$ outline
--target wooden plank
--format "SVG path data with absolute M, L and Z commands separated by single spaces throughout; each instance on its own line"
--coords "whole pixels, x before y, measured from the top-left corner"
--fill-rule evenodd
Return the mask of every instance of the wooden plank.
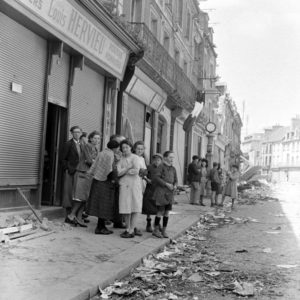
M 11 240 L 27 236 L 33 234 L 37 232 L 37 230 L 28 230 L 20 233 L 16 233 L 9 235 L 9 237 Z
M 33 228 L 32 224 L 26 224 L 24 225 L 11 227 L 5 228 L 0 229 L 0 233 L 7 234 L 19 232 L 23 232 L 24 230 L 28 230 Z

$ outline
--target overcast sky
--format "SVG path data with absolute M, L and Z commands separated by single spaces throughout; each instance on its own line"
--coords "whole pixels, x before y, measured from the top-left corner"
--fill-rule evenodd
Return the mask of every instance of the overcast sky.
M 208 0 L 200 2 L 200 9 L 216 9 L 209 12 L 211 25 L 214 29 L 215 33 L 214 39 L 218 55 L 217 64 L 218 62 L 217 74 L 221 77 L 220 81 L 225 81 L 233 99 L 237 104 L 242 117 L 242 103 L 245 101 L 245 124 L 247 114 L 249 117 L 248 132 L 261 131 L 264 127 L 276 124 L 289 125 L 291 118 L 300 113 L 300 0 Z

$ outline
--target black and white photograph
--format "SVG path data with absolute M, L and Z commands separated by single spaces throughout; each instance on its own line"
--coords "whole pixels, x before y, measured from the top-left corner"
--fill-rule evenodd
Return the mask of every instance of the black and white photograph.
M 0 0 L 0 300 L 230 300 L 245 299 L 268 300 L 300 300 L 300 1 L 293 0 Z

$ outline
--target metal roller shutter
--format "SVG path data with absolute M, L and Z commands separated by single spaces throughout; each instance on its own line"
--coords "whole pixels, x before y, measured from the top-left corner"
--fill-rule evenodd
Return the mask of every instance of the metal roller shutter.
M 49 77 L 49 84 L 48 101 L 55 104 L 62 106 L 66 108 L 67 106 L 67 101 L 69 73 L 69 69 L 70 59 L 69 55 L 64 52 L 62 58 L 57 55 L 53 55 L 52 58 L 51 69 L 51 73 Z
M 133 130 L 134 142 L 139 141 L 143 141 L 144 139 L 144 129 L 145 123 L 144 125 L 145 113 L 145 105 L 140 102 L 129 96 L 128 101 L 127 116 L 131 123 Z
M 104 84 L 105 80 L 104 76 L 96 72 L 90 68 L 86 66 L 84 66 L 83 70 L 76 69 L 75 74 L 75 78 L 72 90 L 71 99 L 70 126 L 79 125 L 84 131 L 89 133 L 95 130 L 102 132 L 103 109 L 104 89 Z
M 0 133 L 0 186 L 11 185 L 33 185 L 38 183 L 41 139 L 42 133 L 42 119 L 44 92 L 44 85 L 46 72 L 47 58 L 47 42 L 41 38 L 6 16 L 0 12 L 0 124 L 1 128 Z M 22 85 L 22 93 L 15 93 L 11 91 L 11 86 L 12 82 Z

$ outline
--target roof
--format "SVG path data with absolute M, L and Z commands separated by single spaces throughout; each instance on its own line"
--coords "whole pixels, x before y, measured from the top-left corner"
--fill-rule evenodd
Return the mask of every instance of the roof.
M 282 141 L 286 133 L 288 132 L 289 128 L 290 127 L 279 127 L 275 129 L 268 135 L 267 135 L 263 141 L 263 143 L 272 143 Z

